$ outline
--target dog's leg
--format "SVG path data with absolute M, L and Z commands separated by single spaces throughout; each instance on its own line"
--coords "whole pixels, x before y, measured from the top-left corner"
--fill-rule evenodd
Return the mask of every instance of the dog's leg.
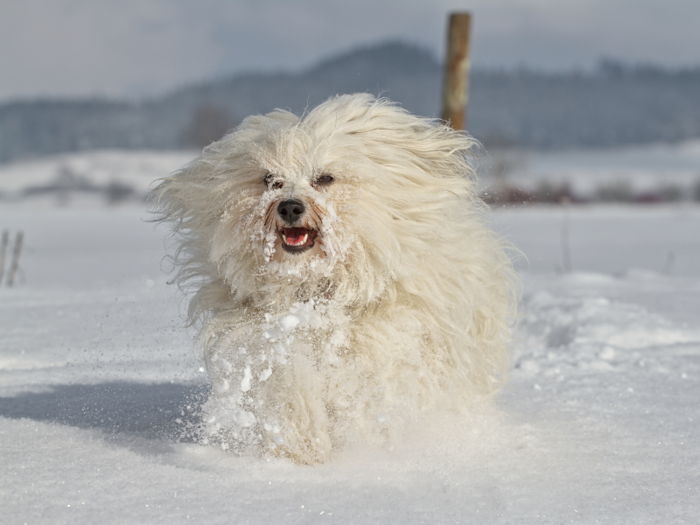
M 275 381 L 275 390 L 269 402 L 275 405 L 277 416 L 282 428 L 278 436 L 268 435 L 270 450 L 276 455 L 287 457 L 298 463 L 307 464 L 322 463 L 331 458 L 332 444 L 328 411 L 325 401 L 327 397 L 327 380 L 307 356 L 296 354 L 291 360 L 288 367 L 279 371 L 280 375 Z

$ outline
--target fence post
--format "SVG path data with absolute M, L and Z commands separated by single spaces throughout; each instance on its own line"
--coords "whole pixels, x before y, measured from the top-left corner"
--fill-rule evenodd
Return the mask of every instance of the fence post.
M 469 44 L 471 17 L 470 13 L 451 13 L 449 20 L 443 96 L 442 119 L 450 124 L 453 129 L 460 130 L 465 129 L 466 119 L 466 109 L 468 97 L 468 76 L 470 64 L 469 57 Z
M 12 287 L 14 285 L 15 277 L 19 267 L 19 260 L 21 253 L 23 241 L 23 231 L 21 230 L 17 232 L 14 244 L 13 251 L 12 263 L 9 272 L 7 282 L 8 287 Z

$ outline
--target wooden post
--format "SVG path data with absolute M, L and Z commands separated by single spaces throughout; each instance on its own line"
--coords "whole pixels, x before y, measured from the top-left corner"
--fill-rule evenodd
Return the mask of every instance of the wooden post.
M 450 124 L 453 129 L 460 130 L 465 129 L 466 117 L 466 109 L 468 97 L 468 76 L 470 63 L 469 58 L 469 44 L 471 17 L 470 13 L 451 13 L 449 21 L 443 97 L 442 119 Z
M 23 242 L 23 231 L 19 230 L 17 233 L 14 244 L 13 251 L 12 261 L 7 280 L 8 287 L 13 287 L 15 279 L 19 266 L 19 259 L 21 254 Z

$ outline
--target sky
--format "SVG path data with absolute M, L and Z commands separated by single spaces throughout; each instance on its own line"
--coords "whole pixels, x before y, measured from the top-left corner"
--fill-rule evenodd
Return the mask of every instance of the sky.
M 675 67 L 700 66 L 700 0 L 475 0 L 471 1 L 435 0 L 0 0 L 0 102 L 26 98 L 101 96 L 136 98 L 158 94 L 187 84 L 244 71 L 302 70 L 320 60 L 356 47 L 397 39 L 419 44 L 440 58 L 444 52 L 446 20 L 451 11 L 469 11 L 473 15 L 471 60 L 475 67 L 501 68 L 526 67 L 548 70 L 590 69 L 602 58 Z

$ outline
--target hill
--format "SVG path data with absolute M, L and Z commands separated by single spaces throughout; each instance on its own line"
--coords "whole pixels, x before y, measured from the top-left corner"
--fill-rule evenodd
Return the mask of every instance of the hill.
M 414 113 L 434 117 L 439 115 L 442 67 L 428 51 L 409 44 L 394 42 L 354 50 L 328 59 L 301 72 L 245 73 L 184 87 L 159 97 L 136 102 L 100 99 L 16 101 L 0 105 L 0 162 L 64 152 L 108 148 L 141 149 L 169 149 L 202 146 L 217 138 L 250 113 L 263 113 L 280 106 L 298 113 L 335 94 L 361 91 L 389 97 Z M 676 71 L 605 62 L 593 73 L 517 71 L 476 71 L 472 72 L 467 126 L 472 134 L 491 145 L 515 145 L 526 148 L 555 149 L 582 147 L 605 147 L 654 142 L 673 142 L 700 136 L 700 68 Z

